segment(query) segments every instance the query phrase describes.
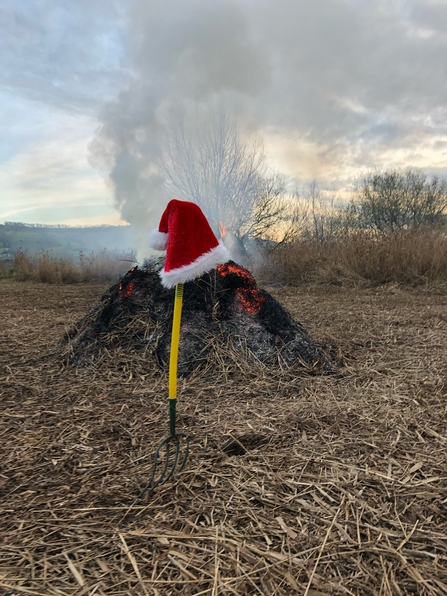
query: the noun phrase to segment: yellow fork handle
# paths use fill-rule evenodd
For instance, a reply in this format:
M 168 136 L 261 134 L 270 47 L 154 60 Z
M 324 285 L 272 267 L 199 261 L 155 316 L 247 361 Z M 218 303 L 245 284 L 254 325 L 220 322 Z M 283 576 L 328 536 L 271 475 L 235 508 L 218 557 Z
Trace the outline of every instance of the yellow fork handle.
M 180 283 L 176 285 L 175 294 L 174 308 L 172 332 L 169 369 L 169 400 L 175 400 L 177 396 L 177 376 L 178 356 L 180 333 L 180 326 L 182 310 L 183 296 L 183 290 L 184 284 Z

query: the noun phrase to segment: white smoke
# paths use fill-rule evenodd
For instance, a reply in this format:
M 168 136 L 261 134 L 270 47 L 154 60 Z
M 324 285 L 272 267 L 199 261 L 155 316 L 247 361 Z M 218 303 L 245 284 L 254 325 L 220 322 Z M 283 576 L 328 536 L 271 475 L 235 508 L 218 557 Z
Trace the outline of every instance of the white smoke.
M 123 4 L 127 20 L 124 50 L 132 79 L 127 89 L 103 108 L 100 116 L 101 126 L 91 147 L 91 164 L 104 169 L 114 189 L 115 203 L 124 219 L 140 229 L 142 239 L 149 228 L 156 226 L 161 212 L 169 199 L 156 164 L 160 156 L 163 116 L 172 104 L 182 102 L 204 104 L 223 98 L 246 133 L 265 134 L 276 142 L 285 165 L 294 176 L 304 178 L 324 174 L 340 185 L 361 168 L 380 164 L 381 155 L 388 151 L 403 162 L 389 165 L 415 165 L 410 159 L 421 142 L 429 146 L 435 128 L 438 140 L 446 140 L 447 87 L 441 84 L 447 77 L 447 62 L 442 57 L 447 52 L 447 39 L 438 23 L 447 22 L 446 4 L 418 0 L 409 4 L 396 1 L 312 0 L 301 2 L 294 0 L 228 0 L 222 3 L 203 0 L 128 0 Z M 291 143 L 306 150 L 290 150 Z

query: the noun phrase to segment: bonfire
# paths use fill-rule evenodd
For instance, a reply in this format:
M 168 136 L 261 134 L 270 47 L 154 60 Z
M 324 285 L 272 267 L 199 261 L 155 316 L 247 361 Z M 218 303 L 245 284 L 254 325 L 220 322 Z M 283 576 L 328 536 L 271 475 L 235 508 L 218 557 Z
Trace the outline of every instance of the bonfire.
M 309 371 L 327 373 L 332 371 L 332 366 L 322 348 L 299 322 L 295 321 L 276 299 L 258 286 L 251 272 L 232 261 L 220 265 L 185 285 L 180 341 L 178 371 L 183 377 L 200 368 L 213 369 L 223 368 L 229 361 L 245 361 L 278 367 L 305 366 Z M 76 365 L 94 364 L 100 362 L 104 354 L 119 351 L 134 351 L 152 361 L 162 370 L 168 370 L 175 289 L 162 286 L 159 273 L 162 266 L 162 260 L 153 260 L 141 266 L 132 267 L 122 279 L 107 290 L 93 310 L 74 325 L 65 335 L 57 351 Z

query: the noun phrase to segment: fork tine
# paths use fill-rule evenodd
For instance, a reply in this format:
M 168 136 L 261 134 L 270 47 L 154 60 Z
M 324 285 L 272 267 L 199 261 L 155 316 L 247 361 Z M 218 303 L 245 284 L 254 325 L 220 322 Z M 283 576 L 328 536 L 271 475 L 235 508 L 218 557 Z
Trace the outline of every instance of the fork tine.
M 179 442 L 175 441 L 176 446 L 175 448 L 174 459 L 172 463 L 169 462 L 171 444 L 175 437 L 170 437 L 167 445 L 167 449 L 165 459 L 165 465 L 162 473 L 156 486 L 161 486 L 167 482 L 171 477 L 175 469 L 178 457 L 179 449 L 178 443 Z
M 184 439 L 185 444 L 185 448 L 183 457 L 178 464 L 177 470 L 175 471 L 179 472 L 182 471 L 185 465 L 188 458 L 189 452 L 189 437 L 182 433 L 180 433 L 176 435 L 178 438 L 179 452 L 180 450 L 180 443 L 181 439 Z
M 154 456 L 154 464 L 151 476 L 148 482 L 136 498 L 134 502 L 140 499 L 147 490 L 152 492 L 156 487 L 164 485 L 174 474 L 180 472 L 184 467 L 188 458 L 189 452 L 189 437 L 182 433 L 174 435 L 170 435 L 164 439 L 159 445 Z M 161 458 L 161 450 L 166 446 L 166 452 L 164 455 L 163 469 L 156 480 L 158 462 Z M 173 461 L 169 461 L 171 453 L 171 449 L 172 443 L 175 443 L 175 449 Z M 181 455 L 183 445 L 183 440 L 185 448 Z
M 168 437 L 164 439 L 157 450 L 156 455 L 160 457 L 160 452 L 164 445 L 166 448 L 166 452 L 164 458 L 164 464 L 161 472 L 157 480 L 152 485 L 152 489 L 165 483 L 166 481 L 165 475 L 168 469 L 169 464 L 170 450 L 170 446 L 172 437 L 168 435 Z M 155 469 L 157 464 L 158 457 L 156 457 L 154 464 Z

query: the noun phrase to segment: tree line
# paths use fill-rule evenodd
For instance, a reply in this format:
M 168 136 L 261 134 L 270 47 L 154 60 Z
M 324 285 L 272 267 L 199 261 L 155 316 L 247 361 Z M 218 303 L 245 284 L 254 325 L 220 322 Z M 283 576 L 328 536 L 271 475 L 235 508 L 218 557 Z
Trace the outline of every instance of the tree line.
M 363 230 L 386 234 L 417 227 L 442 225 L 446 223 L 447 195 L 447 181 L 439 176 L 428 177 L 423 171 L 413 168 L 369 171 L 359 176 L 348 202 L 340 200 L 335 193 L 325 192 L 315 180 L 303 190 L 290 189 L 285 177 L 268 171 L 262 140 L 242 135 L 235 120 L 229 117 L 224 106 L 220 104 L 190 111 L 177 107 L 171 111 L 165 120 L 164 149 L 159 160 L 159 168 L 169 195 L 199 203 L 216 232 L 223 228 L 230 233 L 239 254 L 243 254 L 248 244 L 254 240 L 273 241 L 275 245 L 299 237 L 306 237 L 322 244 L 338 235 Z

